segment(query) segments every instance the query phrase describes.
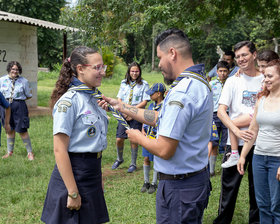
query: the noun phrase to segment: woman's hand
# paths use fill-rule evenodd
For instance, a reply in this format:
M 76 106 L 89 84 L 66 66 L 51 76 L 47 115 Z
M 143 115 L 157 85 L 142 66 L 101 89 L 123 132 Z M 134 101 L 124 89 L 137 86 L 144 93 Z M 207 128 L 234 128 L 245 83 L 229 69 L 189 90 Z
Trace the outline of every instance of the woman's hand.
M 237 169 L 240 174 L 240 175 L 244 175 L 244 170 L 245 158 L 244 157 L 240 157 L 237 164 Z
M 81 198 L 79 193 L 78 196 L 76 199 L 74 199 L 68 196 L 67 201 L 67 208 L 71 210 L 73 210 L 73 209 L 78 211 L 80 209 L 81 205 Z
M 238 69 L 238 70 L 235 74 L 236 77 L 240 77 L 241 72 L 242 73 L 240 69 Z
M 280 166 L 277 171 L 276 179 L 279 181 L 280 181 Z
M 4 128 L 7 134 L 9 134 L 11 132 L 11 128 L 9 123 L 5 123 L 4 126 Z

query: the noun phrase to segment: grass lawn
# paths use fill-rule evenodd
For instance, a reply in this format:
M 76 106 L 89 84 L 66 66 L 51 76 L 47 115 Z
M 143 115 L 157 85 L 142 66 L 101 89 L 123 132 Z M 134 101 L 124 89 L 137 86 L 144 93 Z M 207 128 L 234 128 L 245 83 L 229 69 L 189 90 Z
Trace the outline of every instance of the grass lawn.
M 4 160 L 0 159 L 0 224 L 28 224 L 41 223 L 40 218 L 46 192 L 51 173 L 55 163 L 53 152 L 52 131 L 52 120 L 51 116 L 39 116 L 30 118 L 30 127 L 29 131 L 35 155 L 35 160 L 31 162 L 27 160 L 25 147 L 17 134 L 16 141 L 14 154 L 11 158 Z M 143 160 L 140 149 L 137 164 L 139 169 L 134 173 L 130 174 L 126 173 L 128 167 L 130 162 L 130 151 L 128 141 L 126 141 L 124 157 L 125 161 L 119 169 L 112 171 L 111 166 L 116 157 L 115 146 L 115 134 L 117 121 L 109 114 L 111 118 L 109 123 L 108 142 L 108 148 L 104 151 L 102 162 L 105 190 L 105 195 L 110 217 L 110 223 L 117 224 L 151 224 L 155 223 L 155 194 L 150 195 L 141 193 L 140 190 L 143 184 L 143 172 L 142 168 Z M 220 189 L 220 167 L 221 155 L 219 155 L 216 170 L 217 175 L 211 179 L 213 190 L 212 190 L 208 207 L 205 211 L 203 223 L 210 224 L 217 215 Z M 234 215 L 233 224 L 242 224 L 248 223 L 248 199 L 247 174 L 242 183 L 239 193 L 237 204 Z M 57 74 L 42 74 L 38 82 L 38 96 L 39 106 L 47 106 L 50 94 L 55 83 Z M 99 89 L 107 96 L 115 97 L 118 91 L 120 82 L 126 71 L 126 67 L 122 66 L 117 67 L 116 77 L 109 80 L 104 80 L 102 85 Z M 156 82 L 164 82 L 160 73 L 144 73 L 143 78 L 148 81 L 150 85 Z M 1 137 L 2 138 L 1 155 L 5 154 L 6 146 L 6 134 L 2 132 Z

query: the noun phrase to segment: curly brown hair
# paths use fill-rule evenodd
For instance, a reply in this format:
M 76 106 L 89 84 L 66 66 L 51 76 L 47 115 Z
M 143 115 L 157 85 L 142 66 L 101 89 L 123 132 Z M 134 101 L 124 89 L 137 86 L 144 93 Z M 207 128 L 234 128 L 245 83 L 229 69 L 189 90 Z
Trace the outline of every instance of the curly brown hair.
M 50 106 L 52 110 L 54 106 L 57 101 L 69 88 L 69 86 L 73 78 L 78 76 L 76 68 L 78 64 L 87 64 L 88 62 L 86 57 L 87 55 L 97 53 L 97 50 L 95 49 L 83 46 L 79 46 L 73 50 L 69 58 L 64 60 L 58 79 L 55 85 L 55 89 L 53 90 L 50 101 Z

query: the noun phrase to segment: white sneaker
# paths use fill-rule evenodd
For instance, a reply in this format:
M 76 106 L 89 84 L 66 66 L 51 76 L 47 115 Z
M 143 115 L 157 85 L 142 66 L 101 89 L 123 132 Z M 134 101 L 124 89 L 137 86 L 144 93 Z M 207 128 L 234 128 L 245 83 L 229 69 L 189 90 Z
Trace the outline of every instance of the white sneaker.
M 231 154 L 227 161 L 222 164 L 221 165 L 222 168 L 227 168 L 237 165 L 239 158 L 240 157 L 238 153 L 234 154 Z

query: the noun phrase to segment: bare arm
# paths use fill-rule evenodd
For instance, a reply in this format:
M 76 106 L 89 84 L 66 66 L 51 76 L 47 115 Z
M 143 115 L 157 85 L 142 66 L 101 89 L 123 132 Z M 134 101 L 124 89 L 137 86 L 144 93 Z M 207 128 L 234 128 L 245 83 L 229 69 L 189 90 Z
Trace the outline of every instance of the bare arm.
M 108 103 L 114 107 L 117 110 L 124 114 L 125 114 L 133 119 L 134 119 L 142 123 L 149 124 L 147 125 L 155 126 L 158 115 L 158 112 L 156 111 L 145 109 L 137 108 L 137 107 L 126 104 L 121 101 L 111 98 L 103 96 L 103 100 L 99 101 L 99 103 L 98 103 L 103 109 L 108 110 Z
M 252 118 L 250 114 L 243 114 L 241 115 L 236 118 L 232 120 L 235 126 L 239 127 L 237 128 L 247 127 L 249 126 L 252 120 Z
M 244 143 L 241 153 L 240 158 L 238 162 L 237 167 L 238 170 L 241 175 L 244 175 L 244 166 L 246 157 L 251 149 L 253 145 L 256 140 L 259 129 L 259 126 L 256 120 L 257 112 L 257 110 L 258 106 L 256 105 L 252 121 L 248 130 L 252 132 L 253 136 L 252 139 Z
M 147 104 L 147 100 L 145 100 L 136 105 L 137 108 L 145 108 Z
M 234 134 L 235 135 L 239 138 L 245 140 L 243 141 L 247 141 L 249 140 L 253 137 L 250 131 L 246 130 L 240 130 L 234 123 L 230 118 L 226 112 L 228 108 L 226 105 L 220 104 L 218 110 L 218 116 L 225 126 L 231 130 Z
M 68 136 L 64 134 L 61 133 L 54 135 L 54 152 L 57 166 L 61 176 L 69 194 L 76 192 L 78 193 L 78 189 L 74 177 L 70 160 L 68 153 L 69 140 L 70 140 L 69 136 Z M 68 196 L 67 207 L 70 209 L 79 209 L 81 205 L 81 199 L 79 194 L 77 199 L 73 199 L 69 197 Z
M 135 129 L 130 129 L 132 130 L 127 130 L 126 133 L 128 134 L 128 138 L 133 142 L 143 146 L 145 148 L 151 153 L 163 159 L 167 160 L 169 159 L 175 154 L 179 141 L 174 139 L 158 135 L 158 139 L 154 139 L 146 138 L 139 130 Z

